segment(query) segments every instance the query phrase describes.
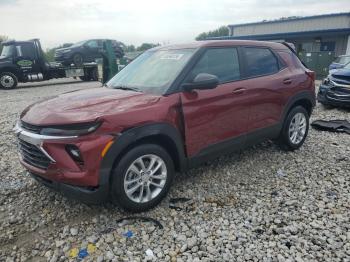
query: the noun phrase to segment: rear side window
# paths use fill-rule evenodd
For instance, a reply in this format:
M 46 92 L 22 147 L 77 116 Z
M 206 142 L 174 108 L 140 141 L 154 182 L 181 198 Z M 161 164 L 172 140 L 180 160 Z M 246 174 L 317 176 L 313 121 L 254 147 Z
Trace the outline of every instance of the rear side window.
M 243 49 L 244 59 L 246 68 L 245 69 L 246 77 L 252 77 L 273 74 L 279 71 L 279 64 L 278 60 L 274 54 L 267 48 L 244 47 Z
M 205 51 L 205 52 L 192 70 L 187 78 L 186 82 L 190 82 L 200 73 L 206 73 L 214 75 L 218 77 L 221 84 L 222 83 L 236 80 L 240 78 L 240 69 L 238 57 L 238 52 L 236 48 L 213 48 Z

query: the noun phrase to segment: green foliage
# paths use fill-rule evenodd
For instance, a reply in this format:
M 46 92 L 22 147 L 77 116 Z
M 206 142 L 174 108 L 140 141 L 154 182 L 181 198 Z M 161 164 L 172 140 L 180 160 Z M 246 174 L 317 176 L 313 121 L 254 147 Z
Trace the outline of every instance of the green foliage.
M 1 43 L 8 40 L 8 37 L 4 35 L 0 35 L 0 54 L 2 50 L 2 47 Z
M 212 31 L 206 32 L 204 32 L 198 35 L 195 39 L 198 40 L 204 40 L 209 37 L 214 37 L 229 36 L 229 30 L 227 26 L 221 26 L 221 27 Z
M 137 51 L 144 51 L 154 47 L 159 46 L 159 44 L 145 43 L 144 42 L 141 46 L 137 47 Z
M 126 46 L 124 51 L 127 52 L 135 52 L 136 50 L 135 46 L 131 44 L 132 45 L 128 45 Z
M 71 43 L 65 43 L 57 47 L 49 49 L 48 47 L 44 53 L 45 59 L 49 62 L 54 62 L 54 56 L 56 49 L 62 48 L 66 48 L 74 44 Z

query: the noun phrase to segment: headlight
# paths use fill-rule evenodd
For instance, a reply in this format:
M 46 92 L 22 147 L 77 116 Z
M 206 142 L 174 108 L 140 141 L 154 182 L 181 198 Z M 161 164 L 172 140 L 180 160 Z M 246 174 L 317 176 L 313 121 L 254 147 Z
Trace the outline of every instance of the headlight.
M 41 135 L 56 136 L 77 136 L 86 135 L 93 132 L 98 129 L 101 124 L 101 122 L 95 122 L 91 123 L 75 124 L 70 125 L 54 126 L 41 129 L 40 133 Z
M 71 49 L 66 49 L 68 50 L 62 50 L 62 53 L 66 53 L 71 52 Z
M 323 82 L 324 85 L 329 85 L 330 81 L 328 77 L 324 79 Z

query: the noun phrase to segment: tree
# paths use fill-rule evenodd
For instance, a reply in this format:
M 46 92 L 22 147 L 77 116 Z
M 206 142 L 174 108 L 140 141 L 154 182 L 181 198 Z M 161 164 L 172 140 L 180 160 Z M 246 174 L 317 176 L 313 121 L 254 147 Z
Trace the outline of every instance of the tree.
M 222 26 L 212 31 L 206 32 L 204 32 L 198 35 L 195 39 L 198 40 L 204 40 L 210 37 L 214 37 L 229 36 L 229 30 L 227 26 Z
M 125 52 L 135 52 L 136 50 L 135 46 L 133 45 L 127 45 L 125 48 Z
M 53 62 L 54 60 L 54 56 L 56 49 L 62 48 L 66 48 L 72 46 L 70 45 L 74 45 L 71 43 L 65 43 L 59 46 L 54 48 L 50 48 L 46 49 L 46 51 L 44 53 L 45 59 L 49 62 Z
M 4 35 L 0 35 L 0 54 L 2 50 L 2 47 L 1 43 L 8 40 L 8 37 Z
M 159 46 L 159 44 L 145 43 L 144 42 L 141 46 L 137 47 L 137 51 L 144 51 L 154 47 Z

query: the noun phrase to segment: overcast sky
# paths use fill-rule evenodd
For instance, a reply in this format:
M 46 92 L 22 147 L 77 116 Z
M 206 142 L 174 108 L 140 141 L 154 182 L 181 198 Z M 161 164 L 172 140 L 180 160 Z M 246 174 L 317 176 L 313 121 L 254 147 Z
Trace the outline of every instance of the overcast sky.
M 138 45 L 144 42 L 163 43 L 180 43 L 194 40 L 195 36 L 204 31 L 211 30 L 223 25 L 260 21 L 289 16 L 305 16 L 332 13 L 350 12 L 350 0 L 344 0 L 138 0 L 12 0 L 0 0 L 0 35 L 6 35 L 13 39 L 22 40 L 33 38 L 40 38 L 44 48 L 53 47 L 66 42 L 75 42 L 91 38 L 107 38 L 116 39 L 128 44 Z

